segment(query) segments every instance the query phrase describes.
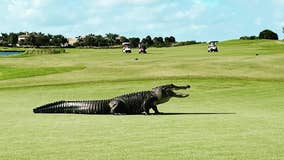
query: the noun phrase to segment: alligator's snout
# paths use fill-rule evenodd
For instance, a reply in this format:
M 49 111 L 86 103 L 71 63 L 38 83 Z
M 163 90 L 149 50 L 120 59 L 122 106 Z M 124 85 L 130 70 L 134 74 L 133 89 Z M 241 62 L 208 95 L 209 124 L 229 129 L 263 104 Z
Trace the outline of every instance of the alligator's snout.
M 188 97 L 190 95 L 188 94 L 180 93 L 174 92 L 174 93 L 173 97 L 182 98 Z
M 188 89 L 192 86 L 188 85 L 182 86 L 177 86 L 173 85 L 173 89 L 176 90 L 184 89 Z
M 188 85 L 182 86 L 177 86 L 172 84 L 172 89 L 171 87 L 172 95 L 173 97 L 182 98 L 188 97 L 190 95 L 188 94 L 181 93 L 175 92 L 173 91 L 176 90 L 185 90 L 190 88 L 192 86 Z

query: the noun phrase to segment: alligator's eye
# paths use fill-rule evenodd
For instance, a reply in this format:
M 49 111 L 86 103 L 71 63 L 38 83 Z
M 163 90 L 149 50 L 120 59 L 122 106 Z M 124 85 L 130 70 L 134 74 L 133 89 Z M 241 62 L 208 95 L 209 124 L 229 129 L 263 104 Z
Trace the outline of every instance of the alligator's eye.
M 169 95 L 169 90 L 164 90 L 161 92 L 165 95 Z
M 167 89 L 166 92 L 167 95 L 171 95 L 172 94 L 172 90 L 171 89 Z

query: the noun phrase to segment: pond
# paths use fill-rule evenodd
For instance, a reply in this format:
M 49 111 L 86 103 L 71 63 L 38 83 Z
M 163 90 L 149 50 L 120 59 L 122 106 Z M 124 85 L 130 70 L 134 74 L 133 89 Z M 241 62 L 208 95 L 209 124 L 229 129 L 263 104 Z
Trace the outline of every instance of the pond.
M 14 55 L 23 53 L 25 51 L 0 51 L 0 56 Z

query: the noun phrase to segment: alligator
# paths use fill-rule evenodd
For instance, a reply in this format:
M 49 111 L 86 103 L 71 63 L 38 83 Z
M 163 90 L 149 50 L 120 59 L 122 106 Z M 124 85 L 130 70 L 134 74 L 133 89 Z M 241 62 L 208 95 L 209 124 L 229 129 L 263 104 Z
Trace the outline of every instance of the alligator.
M 161 114 L 163 113 L 158 111 L 157 105 L 167 102 L 173 97 L 182 98 L 188 97 L 190 94 L 177 93 L 173 90 L 179 90 L 183 89 L 184 90 L 190 88 L 190 85 L 182 86 L 177 86 L 173 84 L 168 84 L 153 88 L 148 91 L 143 91 L 126 94 L 109 99 L 101 100 L 72 101 L 59 101 L 47 104 L 33 109 L 33 113 L 64 113 L 87 114 L 143 114 L 147 115 L 150 114 L 150 109 L 154 110 L 154 114 Z

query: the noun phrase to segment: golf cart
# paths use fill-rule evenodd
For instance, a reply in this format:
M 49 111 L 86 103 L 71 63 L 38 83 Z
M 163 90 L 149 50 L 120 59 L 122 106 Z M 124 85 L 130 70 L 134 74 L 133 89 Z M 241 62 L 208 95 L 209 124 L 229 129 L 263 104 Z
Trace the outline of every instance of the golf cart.
M 146 49 L 147 49 L 145 44 L 139 43 L 138 47 L 139 49 L 139 54 L 142 53 L 146 54 L 147 53 Z
M 219 41 L 211 41 L 209 42 L 208 43 L 208 52 L 218 52 L 218 49 L 216 43 Z
M 122 50 L 123 53 L 131 53 L 130 43 L 128 42 L 123 42 L 122 45 L 123 49 Z

